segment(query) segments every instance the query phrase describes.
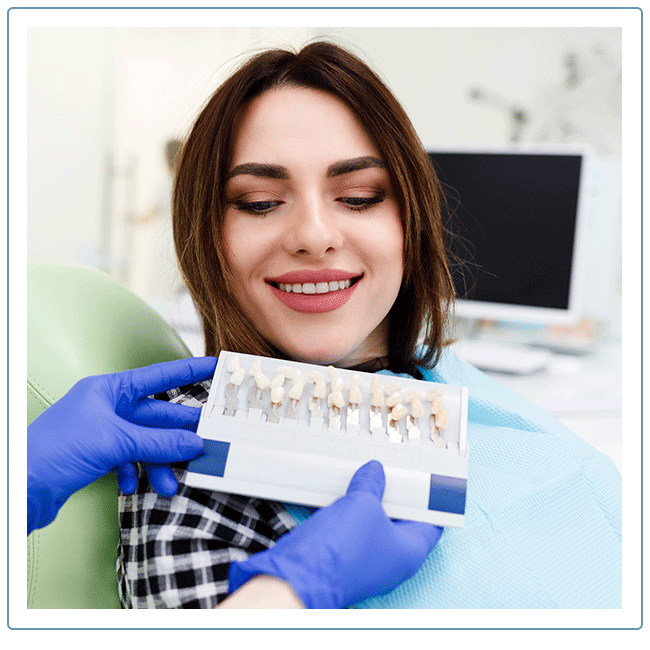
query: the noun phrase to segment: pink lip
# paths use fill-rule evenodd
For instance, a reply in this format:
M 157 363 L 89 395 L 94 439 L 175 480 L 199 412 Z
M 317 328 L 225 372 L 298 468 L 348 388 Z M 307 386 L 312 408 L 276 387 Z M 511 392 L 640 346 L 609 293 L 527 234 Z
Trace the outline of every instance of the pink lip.
M 327 269 L 313 270 L 306 269 L 288 272 L 278 277 L 268 278 L 268 282 L 288 284 L 295 284 L 312 283 L 336 281 L 352 279 L 361 275 L 361 273 L 353 273 L 346 271 L 334 269 Z
M 282 291 L 274 286 L 269 284 L 268 286 L 277 298 L 286 306 L 298 312 L 305 313 L 321 313 L 333 311 L 345 305 L 360 282 L 357 282 L 348 288 L 323 294 L 300 294 Z M 289 283 L 286 279 L 284 283 Z

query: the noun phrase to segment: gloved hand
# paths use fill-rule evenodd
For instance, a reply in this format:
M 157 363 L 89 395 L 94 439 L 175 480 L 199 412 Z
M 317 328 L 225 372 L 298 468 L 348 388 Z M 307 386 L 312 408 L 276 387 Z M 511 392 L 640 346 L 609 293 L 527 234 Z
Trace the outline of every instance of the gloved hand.
M 216 365 L 214 356 L 175 361 L 123 372 L 89 377 L 81 380 L 28 426 L 27 462 L 28 466 L 28 533 L 50 523 L 71 494 L 113 470 L 117 471 L 118 485 L 124 493 L 132 493 L 137 486 L 137 470 L 134 463 L 141 460 L 153 488 L 162 496 L 174 496 L 179 486 L 168 463 L 189 460 L 202 452 L 204 442 L 195 433 L 201 409 L 147 398 L 156 393 L 206 379 L 213 375 Z
M 387 593 L 415 573 L 441 536 L 442 528 L 424 523 L 405 521 L 393 521 L 385 514 L 381 502 L 385 486 L 385 476 L 382 465 L 377 461 L 370 461 L 357 470 L 350 483 L 346 494 L 331 505 L 318 511 L 307 520 L 285 535 L 270 549 L 250 556 L 247 560 L 231 563 L 229 577 L 229 592 L 233 592 L 255 575 L 263 574 L 276 576 L 288 582 L 307 608 L 344 608 L 367 598 Z

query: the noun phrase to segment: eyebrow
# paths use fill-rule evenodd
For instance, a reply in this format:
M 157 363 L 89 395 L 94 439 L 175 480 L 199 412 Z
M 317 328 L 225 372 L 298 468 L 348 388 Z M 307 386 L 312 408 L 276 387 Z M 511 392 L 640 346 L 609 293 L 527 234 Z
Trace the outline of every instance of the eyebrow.
M 385 168 L 386 166 L 385 162 L 379 158 L 372 156 L 365 156 L 348 160 L 340 161 L 331 165 L 328 169 L 327 176 L 329 177 L 333 177 L 369 168 Z
M 285 180 L 290 177 L 288 170 L 283 166 L 264 163 L 244 163 L 236 166 L 227 173 L 226 180 L 238 175 L 250 175 L 260 177 Z M 372 156 L 365 156 L 347 160 L 339 161 L 329 166 L 326 176 L 330 178 L 357 171 L 370 168 L 386 168 L 386 164 L 382 159 Z
M 226 180 L 238 175 L 251 175 L 261 177 L 276 179 L 288 179 L 289 175 L 288 171 L 284 166 L 261 163 L 244 163 L 236 166 L 227 173 Z

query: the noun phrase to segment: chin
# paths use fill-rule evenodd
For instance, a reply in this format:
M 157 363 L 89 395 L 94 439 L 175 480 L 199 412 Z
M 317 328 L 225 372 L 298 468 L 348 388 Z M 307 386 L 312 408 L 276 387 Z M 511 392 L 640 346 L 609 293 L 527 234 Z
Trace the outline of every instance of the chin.
M 321 340 L 318 344 L 312 345 L 297 346 L 289 349 L 284 347 L 283 351 L 292 359 L 301 362 L 326 366 L 329 365 L 335 365 L 353 352 L 353 349 L 348 349 L 341 346 L 339 341 L 330 345 L 324 344 Z

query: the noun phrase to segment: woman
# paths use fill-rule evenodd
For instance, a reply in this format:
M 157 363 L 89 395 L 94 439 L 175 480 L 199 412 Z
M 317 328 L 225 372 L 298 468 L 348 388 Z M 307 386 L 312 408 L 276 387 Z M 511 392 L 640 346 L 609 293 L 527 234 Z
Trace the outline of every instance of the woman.
M 318 189 L 332 193 L 339 189 L 348 193 L 334 198 L 347 221 L 356 216 L 353 229 L 363 224 L 365 237 L 382 238 L 369 222 L 373 213 L 393 210 L 390 235 L 402 240 L 403 256 L 392 250 L 391 260 L 404 267 L 394 271 L 389 294 L 364 328 L 374 328 L 389 315 L 384 327 L 387 346 L 378 356 L 396 372 L 418 373 L 416 364 L 429 365 L 440 353 L 453 287 L 448 270 L 438 188 L 430 161 L 403 109 L 383 83 L 365 64 L 340 48 L 319 41 L 303 49 L 297 57 L 290 52 L 270 51 L 255 58 L 232 76 L 215 93 L 197 119 L 185 147 L 176 181 L 173 212 L 174 236 L 182 272 L 202 317 L 208 356 L 222 349 L 264 355 L 294 356 L 294 352 L 284 349 L 284 336 L 278 331 L 271 336 L 266 328 L 275 328 L 275 316 L 252 315 L 251 295 L 232 265 L 238 251 L 228 249 L 236 228 L 244 240 L 250 234 L 243 231 L 246 203 L 270 202 L 269 206 L 250 206 L 258 223 L 251 230 L 259 229 L 264 215 L 301 207 L 296 203 L 306 197 L 292 195 L 292 204 L 279 205 L 275 194 L 292 184 L 292 179 L 266 179 L 264 197 L 240 187 L 245 179 L 264 178 L 256 174 L 233 174 L 239 161 L 259 152 L 244 150 L 244 137 L 232 138 L 236 132 L 248 138 L 248 127 L 263 128 L 263 107 L 251 105 L 256 97 L 259 105 L 267 89 L 284 89 L 288 114 L 284 116 L 288 133 L 277 134 L 280 139 L 296 136 L 294 158 L 322 146 L 337 135 L 343 142 L 331 162 L 367 156 L 368 160 L 357 173 L 333 175 Z M 330 317 L 299 316 L 291 310 L 290 328 L 318 324 L 319 333 L 335 340 L 329 327 Z M 326 125 L 325 142 L 310 143 L 310 135 L 293 124 L 300 118 Z M 345 123 L 345 116 L 354 122 L 342 136 L 320 114 L 328 108 Z M 355 360 L 325 353 L 321 360 L 351 365 Z M 424 326 L 427 330 L 424 351 L 417 357 L 418 338 Z M 363 193 L 357 196 L 352 189 L 357 178 L 364 182 Z M 275 267 L 266 269 L 268 282 L 283 271 Z M 306 265 L 318 268 L 328 265 L 308 258 Z M 350 136 L 355 138 L 355 149 L 345 147 Z M 343 260 L 354 267 L 345 271 L 358 272 L 354 260 Z M 261 333 L 255 318 L 266 320 Z M 282 118 L 282 107 L 275 102 L 276 113 Z M 394 231 L 399 220 L 403 234 Z M 265 98 L 271 108 L 273 95 Z M 245 115 L 240 109 L 250 105 Z M 294 358 L 306 358 L 298 352 Z
M 197 119 L 185 145 L 177 172 L 173 209 L 174 235 L 180 266 L 203 323 L 207 354 L 218 356 L 221 349 L 363 370 L 402 373 L 430 380 L 482 385 L 488 380 L 475 370 L 457 363 L 451 368 L 442 349 L 453 295 L 439 188 L 429 161 L 405 113 L 383 82 L 359 59 L 335 45 L 318 41 L 295 53 L 273 50 L 256 56 L 232 75 L 213 95 Z M 155 498 L 144 481 L 136 497 L 121 497 L 122 542 L 118 562 L 123 605 L 139 607 L 212 607 L 227 597 L 229 564 L 252 562 L 297 524 L 301 515 L 283 504 L 191 489 L 183 484 L 183 468 L 177 468 L 180 494 L 171 500 Z M 516 396 L 495 394 L 488 406 L 473 400 L 474 417 L 493 428 L 487 440 L 512 440 L 512 421 L 537 433 L 561 426 L 546 414 L 535 411 L 536 422 L 531 425 L 521 413 L 532 407 Z M 459 543 L 481 544 L 481 535 L 466 524 L 461 539 L 448 530 L 443 536 L 440 567 L 446 567 L 444 553 Z M 165 398 L 199 406 L 205 401 L 208 382 L 168 393 Z M 509 574 L 518 594 L 529 587 L 522 569 Z M 470 457 L 485 458 L 484 442 L 477 433 Z M 513 565 L 511 553 L 492 553 L 496 565 Z M 467 501 L 466 522 L 485 505 L 479 501 Z M 478 590 L 479 606 L 513 606 L 479 600 L 499 590 Z M 479 471 L 469 480 L 492 494 Z M 552 606 L 552 597 L 543 592 L 535 606 Z M 475 594 L 463 602 L 447 606 L 476 606 Z M 466 566 L 453 565 L 451 573 L 473 567 L 470 558 Z M 504 414 L 503 421 L 490 422 L 489 414 Z M 415 601 L 410 605 L 431 606 L 427 601 Z M 486 571 L 485 557 L 475 560 Z M 504 575 L 504 589 L 512 588 Z

